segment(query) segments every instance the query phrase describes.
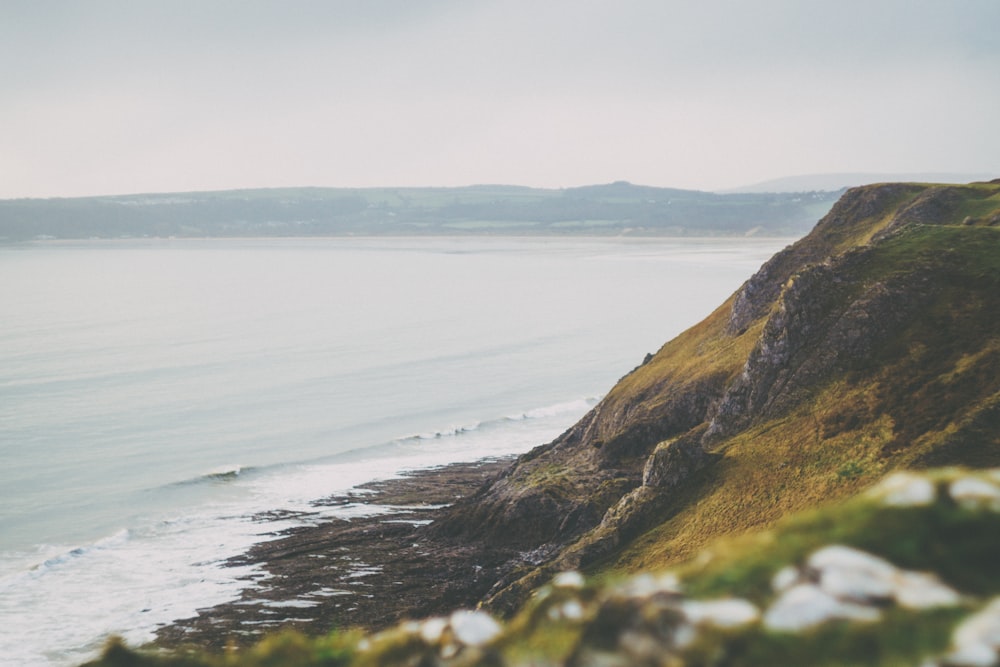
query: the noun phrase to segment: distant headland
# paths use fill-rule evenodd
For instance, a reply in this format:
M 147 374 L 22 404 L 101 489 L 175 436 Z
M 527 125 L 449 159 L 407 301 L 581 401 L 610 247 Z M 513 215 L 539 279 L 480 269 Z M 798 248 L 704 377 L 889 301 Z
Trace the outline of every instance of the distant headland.
M 505 185 L 430 188 L 330 188 L 314 187 L 234 190 L 207 192 L 159 193 L 66 198 L 0 200 L 0 243 L 50 239 L 206 237 L 257 237 L 471 235 L 706 236 L 802 236 L 834 203 L 841 192 L 822 191 L 787 193 L 718 193 L 636 185 L 621 180 L 615 183 L 560 189 L 545 189 Z

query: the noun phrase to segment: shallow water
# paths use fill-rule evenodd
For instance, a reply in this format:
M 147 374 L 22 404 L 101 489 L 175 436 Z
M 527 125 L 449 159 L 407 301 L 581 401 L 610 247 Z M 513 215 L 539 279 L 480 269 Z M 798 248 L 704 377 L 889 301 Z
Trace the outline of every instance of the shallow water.
M 788 240 L 764 239 L 663 240 L 434 238 L 424 239 L 133 240 L 0 246 L 0 625 L 0 653 L 20 665 L 69 665 L 91 656 L 110 633 L 145 642 L 158 625 L 236 596 L 246 572 L 217 566 L 276 528 L 251 520 L 255 513 L 276 510 L 319 511 L 310 501 L 409 468 L 522 452 L 551 439 L 578 419 L 612 384 L 668 339 L 708 314 Z

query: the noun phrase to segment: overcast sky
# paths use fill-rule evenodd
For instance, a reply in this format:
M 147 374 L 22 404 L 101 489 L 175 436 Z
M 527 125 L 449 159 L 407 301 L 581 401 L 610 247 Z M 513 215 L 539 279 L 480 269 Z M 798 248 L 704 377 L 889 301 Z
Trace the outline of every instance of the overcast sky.
M 79 0 L 3 0 L 0 4 L 0 198 L 305 185 L 330 186 L 513 184 L 559 187 L 624 180 L 642 184 L 714 190 L 797 174 L 836 172 L 1000 172 L 1000 0 L 287 0 Z

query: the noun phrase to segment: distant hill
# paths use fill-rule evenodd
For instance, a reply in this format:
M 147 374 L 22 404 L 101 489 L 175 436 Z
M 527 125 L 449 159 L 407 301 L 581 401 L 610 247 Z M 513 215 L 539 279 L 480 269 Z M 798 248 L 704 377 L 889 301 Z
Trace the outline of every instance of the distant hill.
M 454 188 L 288 188 L 70 198 L 0 200 L 0 241 L 13 242 L 44 238 L 63 239 L 150 237 L 218 237 L 463 234 L 693 236 L 742 235 L 801 236 L 836 200 L 835 193 L 724 194 L 633 185 L 624 181 L 615 183 L 564 189 L 544 189 L 499 185 L 482 185 Z
M 783 193 L 817 191 L 839 191 L 847 188 L 879 183 L 900 182 L 943 183 L 955 184 L 989 180 L 999 174 L 973 173 L 830 173 L 802 175 L 773 179 L 750 185 L 718 191 L 722 193 Z

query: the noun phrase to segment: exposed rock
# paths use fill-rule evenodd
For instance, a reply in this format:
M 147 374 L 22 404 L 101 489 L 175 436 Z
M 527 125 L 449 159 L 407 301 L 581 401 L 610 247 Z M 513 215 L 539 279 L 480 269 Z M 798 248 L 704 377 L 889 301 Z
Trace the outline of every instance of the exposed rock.
M 676 596 L 681 596 L 681 589 L 680 582 L 676 574 L 669 572 L 661 573 L 644 573 L 631 577 L 624 582 L 612 587 L 610 591 L 612 595 L 632 599 L 646 599 L 657 595 Z
M 816 226 L 809 238 L 809 243 L 797 243 L 778 253 L 739 289 L 734 298 L 726 331 L 731 335 L 739 335 L 754 321 L 768 314 L 786 282 L 791 276 L 806 266 L 822 262 L 858 237 L 863 238 L 875 219 L 884 214 L 901 198 L 921 191 L 922 187 L 909 184 L 885 184 L 874 187 L 850 188 Z
M 988 507 L 996 511 L 1000 511 L 1000 486 L 984 479 L 973 477 L 965 477 L 952 482 L 949 488 L 949 493 L 952 498 L 961 505 L 968 507 Z
M 732 598 L 706 601 L 698 600 L 687 600 L 681 603 L 681 609 L 690 623 L 694 625 L 708 624 L 721 628 L 733 628 L 756 622 L 760 617 L 760 612 L 757 607 L 747 600 Z
M 935 501 L 937 491 L 934 482 L 926 477 L 915 473 L 904 471 L 900 471 L 890 474 L 869 491 L 868 495 L 878 499 L 887 506 L 903 507 L 926 506 Z
M 955 606 L 961 603 L 962 599 L 960 594 L 952 588 L 943 583 L 935 575 L 928 573 L 899 571 L 894 578 L 894 598 L 897 604 L 904 608 L 916 610 Z
M 579 589 L 583 587 L 584 583 L 584 578 L 578 571 L 565 571 L 560 573 L 553 578 L 552 585 L 559 588 Z
M 902 570 L 883 559 L 860 550 L 840 545 L 832 545 L 816 552 L 807 560 L 807 568 L 816 575 L 823 590 L 841 599 L 863 602 L 894 602 L 904 607 L 918 609 L 958 605 L 961 599 L 959 594 L 932 574 Z
M 563 620 L 570 621 L 578 621 L 582 619 L 585 613 L 583 605 L 577 600 L 567 600 L 559 605 L 551 607 L 546 614 L 550 620 L 557 621 Z
M 449 623 L 447 619 L 439 617 L 435 617 L 426 620 L 421 623 L 416 623 L 414 626 L 424 641 L 429 644 L 436 644 L 441 638 Z
M 776 592 L 781 593 L 789 589 L 800 582 L 801 574 L 798 568 L 792 565 L 788 565 L 781 568 L 771 579 L 771 587 Z
M 878 620 L 880 607 L 893 603 L 905 608 L 918 610 L 961 604 L 961 595 L 932 574 L 902 570 L 884 559 L 854 548 L 841 545 L 830 545 L 814 552 L 801 570 L 790 565 L 780 569 L 772 579 L 772 587 L 780 595 L 765 614 L 764 624 L 773 630 L 796 631 L 832 620 L 850 620 L 871 621 Z
M 462 610 L 452 613 L 449 619 L 449 625 L 456 639 L 463 644 L 469 646 L 481 646 L 493 640 L 501 631 L 501 627 L 494 619 L 484 612 L 480 611 L 473 611 Z
M 995 598 L 979 612 L 964 620 L 956 629 L 953 635 L 954 651 L 945 658 L 945 665 L 957 667 L 991 667 L 1000 663 L 1000 598 Z
M 763 617 L 764 626 L 772 630 L 786 632 L 798 632 L 832 620 L 847 620 L 867 622 L 879 621 L 881 614 L 877 608 L 855 603 L 842 601 L 813 584 L 803 583 L 786 589 L 768 609 Z
M 697 439 L 684 437 L 659 443 L 646 461 L 643 472 L 643 486 L 655 487 L 661 490 L 670 490 L 707 465 L 711 459 Z
M 811 555 L 807 562 L 807 568 L 817 575 L 820 589 L 836 598 L 860 603 L 883 602 L 893 599 L 895 588 L 894 578 L 898 570 L 891 564 L 885 560 L 859 550 L 839 545 L 834 545 L 820 550 Z
M 860 286 L 845 279 L 854 271 L 853 267 L 866 261 L 866 250 L 858 249 L 817 265 L 807 267 L 792 277 L 781 292 L 777 307 L 768 319 L 757 343 L 744 364 L 743 371 L 728 388 L 711 418 L 704 440 L 710 444 L 766 419 L 780 416 L 809 398 L 823 379 L 870 364 L 873 356 L 885 346 L 904 324 L 912 320 L 927 297 L 928 286 L 911 276 L 895 278 Z

